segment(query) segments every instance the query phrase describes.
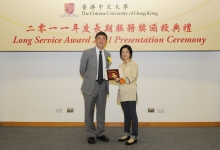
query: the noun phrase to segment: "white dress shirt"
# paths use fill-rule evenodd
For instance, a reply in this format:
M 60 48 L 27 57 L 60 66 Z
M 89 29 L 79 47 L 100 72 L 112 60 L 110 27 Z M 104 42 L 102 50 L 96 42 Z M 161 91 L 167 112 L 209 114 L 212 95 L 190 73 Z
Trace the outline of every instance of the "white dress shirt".
M 106 58 L 104 54 L 104 50 L 100 50 L 102 51 L 102 58 L 103 62 L 102 60 L 103 64 L 103 79 L 105 79 L 105 76 L 106 72 L 105 74 L 106 68 L 106 59 L 104 58 Z M 98 79 L 98 75 L 99 65 L 99 57 L 100 51 L 96 46 L 97 63 L 97 70 L 96 81 Z

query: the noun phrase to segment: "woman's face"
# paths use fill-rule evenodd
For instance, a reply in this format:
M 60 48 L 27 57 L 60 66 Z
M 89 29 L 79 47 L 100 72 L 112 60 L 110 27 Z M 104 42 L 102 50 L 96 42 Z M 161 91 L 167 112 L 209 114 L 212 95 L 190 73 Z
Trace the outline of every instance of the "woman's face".
M 121 55 L 123 60 L 129 60 L 130 58 L 130 53 L 128 49 L 127 48 L 123 48 L 122 51 Z

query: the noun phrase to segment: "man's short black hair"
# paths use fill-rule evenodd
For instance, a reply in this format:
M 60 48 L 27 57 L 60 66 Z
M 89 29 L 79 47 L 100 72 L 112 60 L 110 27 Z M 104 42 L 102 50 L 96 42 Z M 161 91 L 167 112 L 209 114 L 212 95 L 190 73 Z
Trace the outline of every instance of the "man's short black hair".
M 107 34 L 105 32 L 101 31 L 97 33 L 95 37 L 95 39 L 100 35 L 102 35 L 106 37 L 106 41 L 107 39 Z

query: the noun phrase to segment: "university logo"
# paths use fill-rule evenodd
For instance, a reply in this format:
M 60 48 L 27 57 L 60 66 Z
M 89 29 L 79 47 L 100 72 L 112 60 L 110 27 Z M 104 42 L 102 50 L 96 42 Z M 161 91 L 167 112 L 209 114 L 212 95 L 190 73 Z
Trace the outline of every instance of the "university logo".
M 74 12 L 75 4 L 73 3 L 65 3 L 64 5 L 64 9 L 66 14 L 70 15 Z

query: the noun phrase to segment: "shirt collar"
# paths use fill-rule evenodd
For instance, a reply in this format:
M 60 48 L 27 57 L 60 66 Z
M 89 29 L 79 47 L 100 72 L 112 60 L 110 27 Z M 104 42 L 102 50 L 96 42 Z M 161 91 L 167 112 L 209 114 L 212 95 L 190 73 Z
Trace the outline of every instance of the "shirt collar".
M 100 53 L 98 52 L 100 51 L 104 51 L 104 49 L 101 50 L 99 49 L 98 48 L 96 45 L 96 52 Z

